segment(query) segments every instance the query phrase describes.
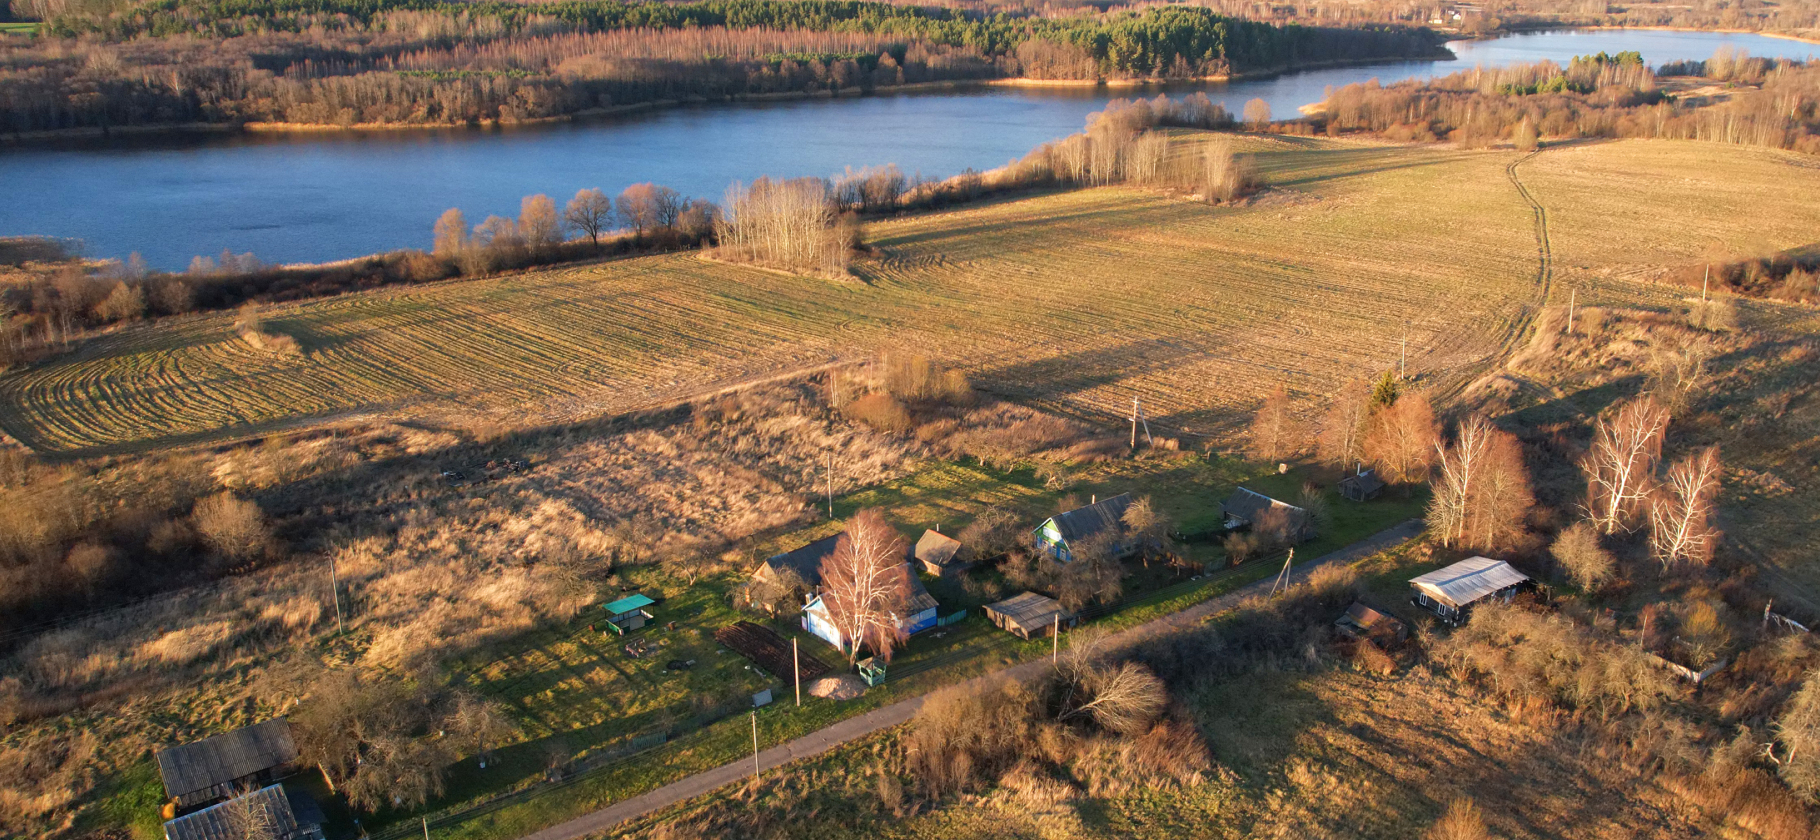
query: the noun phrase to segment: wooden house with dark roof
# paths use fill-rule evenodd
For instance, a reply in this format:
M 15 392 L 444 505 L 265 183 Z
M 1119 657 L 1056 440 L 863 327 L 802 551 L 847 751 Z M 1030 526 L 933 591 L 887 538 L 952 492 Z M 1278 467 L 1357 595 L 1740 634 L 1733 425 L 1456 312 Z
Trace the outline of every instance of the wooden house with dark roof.
M 278 718 L 191 743 L 160 750 L 155 757 L 168 796 L 181 811 L 222 800 L 249 786 L 267 785 L 290 773 L 298 754 L 287 720 Z
M 820 584 L 820 571 L 822 563 L 834 553 L 842 533 L 836 533 L 793 550 L 775 555 L 762 562 L 752 575 L 754 580 L 777 583 L 783 571 L 793 571 L 808 588 L 810 592 L 818 591 Z
M 937 626 L 939 604 L 912 570 L 909 575 L 910 591 L 904 614 L 894 617 L 898 629 L 906 637 Z M 802 628 L 843 651 L 847 650 L 847 642 L 842 631 L 834 622 L 821 596 L 816 596 L 803 607 Z
M 1134 501 L 1129 493 L 1096 501 L 1092 504 L 1062 513 L 1047 519 L 1032 532 L 1035 548 L 1065 564 L 1074 560 L 1074 548 L 1086 540 L 1112 534 L 1114 556 L 1122 559 L 1136 552 L 1141 546 L 1138 540 L 1129 535 L 1123 521 L 1124 514 Z
M 263 840 L 324 840 L 324 816 L 316 802 L 302 790 L 290 790 L 280 784 L 274 784 L 178 818 L 167 821 L 164 825 L 165 840 L 245 840 L 248 836 L 245 814 L 261 813 L 259 837 Z
M 1306 510 L 1243 487 L 1237 487 L 1222 505 L 1225 529 L 1234 530 L 1274 525 L 1272 521 L 1279 519 L 1286 536 L 1293 542 L 1301 542 L 1316 536 L 1313 518 Z

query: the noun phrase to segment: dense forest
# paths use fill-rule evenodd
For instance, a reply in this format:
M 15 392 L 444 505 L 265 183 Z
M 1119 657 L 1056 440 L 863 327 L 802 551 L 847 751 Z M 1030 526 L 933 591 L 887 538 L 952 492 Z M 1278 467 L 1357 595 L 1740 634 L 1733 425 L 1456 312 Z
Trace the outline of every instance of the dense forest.
M 1323 105 L 1321 118 L 1330 132 L 1367 131 L 1402 140 L 1450 139 L 1472 148 L 1507 139 L 1529 148 L 1543 138 L 1640 138 L 1689 139 L 1786 149 L 1820 155 L 1820 62 L 1773 61 L 1722 50 L 1708 61 L 1667 64 L 1653 71 L 1635 53 L 1582 57 L 1566 67 L 1550 62 L 1496 69 L 1476 69 L 1430 80 L 1414 80 L 1385 87 L 1372 82 L 1332 90 Z
M 166 0 L 126 6 L 46 0 L 14 0 L 15 6 L 48 21 L 39 38 L 0 40 L 0 132 L 190 123 L 276 122 L 347 125 L 369 123 L 444 125 L 524 121 L 654 101 L 879 88 L 922 82 L 1026 76 L 1045 79 L 1186 78 L 1237 72 L 1264 72 L 1312 63 L 1431 56 L 1444 51 L 1432 31 L 1401 27 L 1339 29 L 1247 22 L 1200 8 L 1173 6 L 1060 16 L 975 12 L 835 0 L 724 0 L 671 4 L 584 0 L 537 4 L 408 0 Z

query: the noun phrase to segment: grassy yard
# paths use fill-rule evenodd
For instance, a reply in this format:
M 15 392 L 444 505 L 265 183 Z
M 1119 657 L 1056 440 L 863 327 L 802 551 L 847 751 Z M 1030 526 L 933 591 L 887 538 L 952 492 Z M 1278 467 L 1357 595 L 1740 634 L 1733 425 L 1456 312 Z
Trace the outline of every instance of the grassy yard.
M 787 676 L 762 676 L 711 638 L 714 630 L 738 620 L 764 620 L 729 607 L 731 591 L 745 579 L 742 568 L 684 587 L 647 569 L 624 579 L 621 586 L 669 596 L 653 610 L 660 624 L 636 634 L 661 645 L 654 654 L 633 658 L 622 648 L 628 639 L 602 632 L 597 610 L 525 638 L 515 647 L 454 665 L 461 682 L 507 704 L 521 724 L 524 739 L 498 753 L 496 764 L 482 771 L 469 759 L 456 766 L 435 827 L 441 837 L 506 838 L 536 829 L 749 754 L 751 737 L 743 715 L 753 692 L 770 686 L 779 702 L 760 712 L 761 738 L 766 746 L 808 733 L 829 723 L 1048 652 L 1046 641 L 1022 641 L 993 627 L 978 611 L 979 605 L 1007 594 L 991 569 L 975 570 L 973 585 L 924 577 L 946 614 L 966 608 L 966 621 L 916 636 L 891 662 L 889 681 L 858 700 L 843 703 L 809 698 L 797 709 Z M 1236 483 L 1293 499 L 1301 491 L 1303 471 L 1277 476 L 1229 459 L 1174 454 L 1091 466 L 1068 493 L 1048 488 L 1030 469 L 1003 471 L 972 463 L 934 462 L 902 479 L 835 498 L 835 513 L 843 518 L 864 507 L 880 507 L 910 538 L 931 524 L 953 533 L 989 507 L 1010 508 L 1031 524 L 1056 511 L 1066 495 L 1075 502 L 1127 491 L 1150 495 L 1176 522 L 1217 521 L 1219 504 Z M 1097 622 L 1110 627 L 1131 626 L 1278 572 L 1279 564 L 1262 561 L 1200 577 L 1132 561 L 1123 607 Z M 1298 553 L 1310 559 L 1418 514 L 1423 499 L 1393 494 L 1362 506 L 1333 497 L 1334 525 Z M 546 786 L 484 813 L 456 817 L 456 812 L 504 791 L 538 786 L 552 756 L 602 760 L 605 764 L 559 786 Z M 768 624 L 838 671 L 845 667 L 841 654 L 783 617 Z M 837 530 L 839 520 L 830 520 L 768 540 L 754 555 L 783 551 Z M 1218 544 L 1206 542 L 1181 547 L 1197 563 L 1225 566 Z M 411 815 L 382 815 L 368 827 L 377 830 L 415 820 Z M 664 670 L 668 659 L 696 659 L 696 667 L 680 672 Z M 618 754 L 645 747 L 656 747 L 623 759 Z

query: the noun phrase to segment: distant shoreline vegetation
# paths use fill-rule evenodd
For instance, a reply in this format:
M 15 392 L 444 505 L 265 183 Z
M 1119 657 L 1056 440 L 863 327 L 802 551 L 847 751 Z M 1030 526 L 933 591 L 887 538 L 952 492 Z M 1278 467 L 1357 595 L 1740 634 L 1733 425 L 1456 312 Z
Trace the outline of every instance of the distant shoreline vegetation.
M 718 0 L 673 4 L 600 0 L 538 4 L 420 0 L 172 0 L 102 7 L 76 0 L 12 0 L 14 10 L 46 19 L 41 35 L 0 45 L 0 134 L 131 129 L 147 126 L 279 124 L 339 126 L 448 126 L 522 123 L 665 101 L 879 90 L 931 82 L 1004 80 L 1179 80 L 1282 71 L 1306 66 L 1448 56 L 1441 37 L 1428 29 L 1389 25 L 1337 28 L 1251 22 L 1198 7 L 1165 6 L 1056 17 L 1021 12 L 992 14 L 841 0 Z

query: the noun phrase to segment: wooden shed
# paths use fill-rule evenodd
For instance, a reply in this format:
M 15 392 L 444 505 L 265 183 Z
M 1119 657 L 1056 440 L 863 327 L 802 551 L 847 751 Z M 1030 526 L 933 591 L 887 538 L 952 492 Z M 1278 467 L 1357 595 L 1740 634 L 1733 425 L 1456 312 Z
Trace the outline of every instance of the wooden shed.
M 189 809 L 226 799 L 240 789 L 254 785 L 267 785 L 289 773 L 298 753 L 287 720 L 278 718 L 191 743 L 161 750 L 156 754 L 156 761 L 168 797 L 175 800 L 178 809 Z
M 319 807 L 308 794 L 298 790 L 287 790 L 283 785 L 275 784 L 166 822 L 163 827 L 166 840 L 245 840 L 248 832 L 242 814 L 263 813 L 261 840 L 324 840 L 323 824 L 325 819 Z
M 1282 526 L 1287 529 L 1287 536 L 1293 542 L 1303 542 L 1316 536 L 1313 518 L 1306 510 L 1243 487 L 1237 487 L 1222 505 L 1225 528 L 1229 530 L 1256 528 L 1280 516 Z
M 1372 642 L 1387 649 L 1404 640 L 1407 634 L 1407 628 L 1399 619 L 1355 601 L 1335 623 L 1338 632 L 1352 639 Z
M 1519 589 L 1530 582 L 1530 578 L 1504 562 L 1481 556 L 1475 556 L 1410 580 L 1414 595 L 1411 601 L 1434 613 L 1449 624 L 1457 625 L 1465 621 L 1469 606 L 1495 598 L 1508 602 Z
M 1338 485 L 1338 491 L 1344 498 L 1357 502 L 1363 502 L 1376 497 L 1386 487 L 1386 483 L 1381 479 L 1375 469 L 1366 469 L 1361 467 L 1355 473 L 1342 478 Z
M 1115 535 L 1114 554 L 1121 559 L 1135 553 L 1140 547 L 1138 540 L 1128 536 L 1123 521 L 1123 516 L 1133 501 L 1129 493 L 1116 496 L 1059 514 L 1046 520 L 1033 531 L 1033 542 L 1037 550 L 1048 554 L 1064 564 L 1074 560 L 1074 546 L 1085 540 L 1107 534 Z
M 1009 599 L 985 606 L 984 611 L 995 625 L 1027 640 L 1050 635 L 1057 626 L 1073 627 L 1077 620 L 1076 616 L 1064 609 L 1057 600 L 1032 592 L 1025 592 Z
M 925 573 L 938 577 L 958 574 L 965 571 L 970 565 L 965 547 L 957 540 L 935 530 L 926 530 L 914 547 L 913 554 Z

